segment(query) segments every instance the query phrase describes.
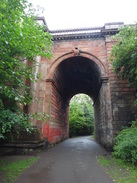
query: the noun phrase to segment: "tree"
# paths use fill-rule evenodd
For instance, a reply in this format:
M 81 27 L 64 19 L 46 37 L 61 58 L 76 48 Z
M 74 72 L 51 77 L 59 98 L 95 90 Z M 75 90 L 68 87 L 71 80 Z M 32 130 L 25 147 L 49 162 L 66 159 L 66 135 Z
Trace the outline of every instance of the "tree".
M 50 58 L 52 55 L 51 50 L 52 42 L 52 38 L 48 32 L 44 32 L 45 28 L 44 26 L 40 25 L 35 21 L 35 17 L 34 15 L 32 6 L 25 0 L 1 0 L 0 5 L 0 110 L 1 108 L 0 115 L 1 119 L 0 124 L 2 126 L 3 132 L 0 131 L 1 138 L 3 133 L 7 129 L 5 126 L 7 121 L 6 114 L 11 115 L 11 117 L 14 112 L 14 120 L 16 115 L 17 119 L 21 115 L 18 109 L 17 103 L 21 105 L 28 105 L 32 99 L 30 92 L 30 86 L 23 84 L 27 81 L 35 82 L 38 77 L 33 74 L 32 70 L 35 71 L 35 67 L 37 64 L 36 60 L 36 56 L 41 56 Z M 7 126 L 11 126 L 10 121 L 13 121 L 13 125 L 16 121 L 10 119 Z
M 78 94 L 80 95 L 75 95 L 71 100 L 70 104 L 69 121 L 69 125 L 70 137 L 75 136 L 89 135 L 93 133 L 94 129 L 94 114 L 93 110 L 92 101 L 87 95 L 83 94 Z
M 129 82 L 135 89 L 137 92 L 137 23 L 136 26 L 125 26 L 125 27 L 120 29 L 119 32 L 114 38 L 117 42 L 116 43 L 113 47 L 111 53 L 110 59 L 115 73 L 123 79 L 127 79 Z

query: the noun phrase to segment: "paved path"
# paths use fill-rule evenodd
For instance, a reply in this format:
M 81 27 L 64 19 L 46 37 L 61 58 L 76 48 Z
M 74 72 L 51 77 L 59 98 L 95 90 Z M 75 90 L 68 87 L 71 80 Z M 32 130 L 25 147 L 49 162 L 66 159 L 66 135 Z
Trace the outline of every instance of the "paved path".
M 99 146 L 95 141 L 90 139 L 90 137 L 78 137 L 80 138 L 75 138 L 69 139 L 60 144 L 55 146 L 55 147 L 48 150 L 49 151 L 44 151 L 39 154 L 39 160 L 22 174 L 15 182 L 16 183 L 111 183 L 113 182 L 108 176 L 103 169 L 97 162 L 96 160 L 96 156 L 106 153 L 104 149 Z

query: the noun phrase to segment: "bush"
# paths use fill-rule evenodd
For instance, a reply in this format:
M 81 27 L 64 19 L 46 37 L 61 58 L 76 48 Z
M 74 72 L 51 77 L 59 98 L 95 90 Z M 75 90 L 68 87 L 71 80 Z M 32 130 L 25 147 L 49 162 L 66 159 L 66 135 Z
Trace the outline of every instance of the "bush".
M 94 128 L 95 127 L 91 125 L 91 122 L 90 124 L 86 122 L 82 122 L 82 121 L 79 122 L 75 121 L 77 122 L 73 121 L 75 122 L 70 122 L 69 128 L 70 132 L 70 137 L 77 136 L 82 136 L 89 135 L 93 134 Z
M 7 134 L 11 134 L 11 139 L 12 137 L 12 132 L 14 131 L 18 132 L 18 130 L 19 128 L 26 131 L 27 132 L 31 132 L 32 126 L 31 128 L 31 124 L 32 123 L 28 122 L 28 118 L 27 115 L 26 115 L 22 112 L 17 112 L 19 113 L 11 112 L 13 111 L 6 109 L 8 110 L 1 110 L 0 113 L 0 139 L 5 139 Z
M 137 120 L 135 121 L 133 121 L 131 127 L 129 128 L 124 129 L 120 132 L 116 138 L 116 145 L 114 147 L 114 151 L 113 155 L 124 160 L 124 161 L 131 162 L 133 164 L 137 164 Z

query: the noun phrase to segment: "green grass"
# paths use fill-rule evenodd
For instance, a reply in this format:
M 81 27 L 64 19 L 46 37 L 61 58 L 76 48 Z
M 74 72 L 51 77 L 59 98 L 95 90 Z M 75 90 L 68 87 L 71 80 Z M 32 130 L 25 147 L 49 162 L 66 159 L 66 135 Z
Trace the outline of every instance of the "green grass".
M 97 160 L 99 163 L 100 164 L 104 167 L 107 174 L 111 177 L 114 182 L 119 183 L 137 183 L 137 166 L 131 165 L 133 164 L 125 163 L 123 160 L 114 158 L 110 156 L 101 156 L 97 158 Z
M 25 169 L 30 167 L 32 164 L 38 160 L 38 157 L 30 157 L 32 158 L 27 158 L 23 160 L 18 161 L 10 162 L 7 160 L 1 160 L 0 158 L 0 183 L 12 183 Z

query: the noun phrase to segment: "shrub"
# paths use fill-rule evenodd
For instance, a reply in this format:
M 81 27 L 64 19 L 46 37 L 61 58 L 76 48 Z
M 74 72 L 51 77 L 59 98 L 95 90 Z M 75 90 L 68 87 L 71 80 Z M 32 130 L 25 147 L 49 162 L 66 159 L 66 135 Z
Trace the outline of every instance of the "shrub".
M 124 161 L 131 162 L 133 164 L 137 164 L 137 120 L 135 121 L 133 121 L 131 127 L 129 128 L 124 129 L 120 132 L 116 138 L 116 145 L 114 147 L 114 151 L 113 155 L 124 160 Z
M 14 131 L 18 131 L 19 128 L 21 128 L 21 129 L 26 131 L 27 132 L 31 132 L 32 126 L 31 128 L 31 124 L 32 123 L 28 122 L 28 118 L 27 115 L 26 115 L 22 112 L 20 112 L 16 113 L 11 111 L 7 109 L 8 110 L 1 110 L 0 113 L 0 139 L 5 139 L 7 134 L 11 134 L 11 139 L 12 137 L 12 132 Z

